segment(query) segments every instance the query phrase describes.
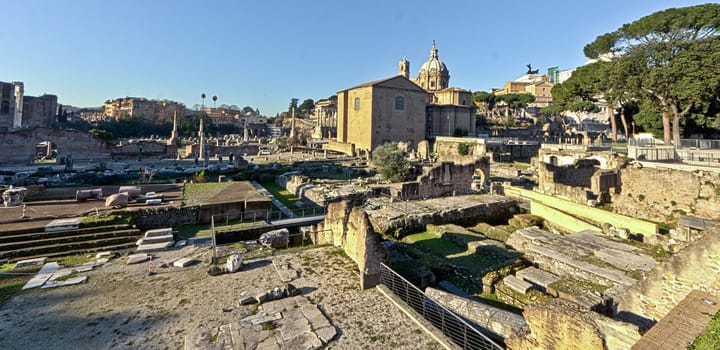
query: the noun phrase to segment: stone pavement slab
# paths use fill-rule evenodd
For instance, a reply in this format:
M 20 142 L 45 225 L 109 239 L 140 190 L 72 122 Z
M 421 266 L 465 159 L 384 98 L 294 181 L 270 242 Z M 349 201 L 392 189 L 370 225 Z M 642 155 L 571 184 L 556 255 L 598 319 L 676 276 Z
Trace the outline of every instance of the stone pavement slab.
M 196 260 L 189 258 L 182 258 L 178 260 L 176 260 L 173 264 L 173 266 L 178 267 L 185 267 L 193 264 L 197 261 Z
M 529 283 L 512 275 L 507 275 L 503 280 L 504 284 L 511 289 L 519 293 L 524 294 L 533 286 Z
M 75 218 L 57 219 L 52 221 L 45 226 L 45 232 L 59 231 L 66 230 L 73 230 L 78 229 L 80 224 L 84 218 L 80 217 L 81 218 Z
M 524 269 L 517 271 L 515 275 L 517 277 L 533 284 L 541 287 L 546 290 L 551 284 L 556 282 L 560 280 L 560 277 L 552 273 L 533 267 L 529 267 Z
M 127 263 L 128 265 L 133 264 L 141 263 L 148 260 L 150 258 L 148 254 L 141 253 L 139 254 L 133 254 L 128 256 L 128 260 Z
M 40 287 L 46 283 L 53 275 L 53 274 L 62 267 L 56 262 L 52 262 L 50 263 L 46 263 L 35 276 L 22 287 L 22 291 L 23 290 Z
M 34 265 L 41 265 L 46 263 L 47 257 L 42 257 L 40 258 L 30 259 L 18 261 L 15 265 L 14 268 L 15 268 Z
M 60 281 L 58 280 L 48 280 L 41 288 L 45 289 L 46 288 L 52 288 L 65 286 L 83 283 L 87 281 L 88 276 L 77 276 L 79 277 L 68 278 L 70 279 Z

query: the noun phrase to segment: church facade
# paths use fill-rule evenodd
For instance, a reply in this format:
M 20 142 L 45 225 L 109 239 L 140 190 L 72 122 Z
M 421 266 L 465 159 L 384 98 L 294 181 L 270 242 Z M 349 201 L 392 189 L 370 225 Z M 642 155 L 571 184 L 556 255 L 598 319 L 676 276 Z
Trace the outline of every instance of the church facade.
M 397 76 L 364 84 L 338 92 L 337 113 L 337 142 L 344 146 L 330 147 L 345 153 L 360 154 L 368 153 L 381 144 L 392 142 L 406 142 L 409 149 L 414 150 L 420 141 L 440 136 L 472 136 L 476 135 L 475 120 L 475 108 L 470 91 L 458 88 L 449 87 L 450 74 L 445 63 L 439 59 L 438 51 L 434 42 L 428 60 L 422 64 L 416 78 L 410 79 L 410 62 L 404 57 L 399 63 Z

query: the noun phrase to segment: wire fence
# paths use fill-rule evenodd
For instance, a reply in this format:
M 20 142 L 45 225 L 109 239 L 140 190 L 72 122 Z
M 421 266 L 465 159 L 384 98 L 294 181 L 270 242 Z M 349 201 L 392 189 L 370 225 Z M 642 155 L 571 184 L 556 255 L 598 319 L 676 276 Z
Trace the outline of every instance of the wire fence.
M 398 274 L 388 266 L 381 264 L 381 283 L 389 289 L 409 306 L 411 307 L 444 334 L 450 338 L 455 344 L 465 349 L 494 350 L 499 350 L 503 348 L 491 340 L 460 317 L 432 299 L 424 294 L 421 290 Z

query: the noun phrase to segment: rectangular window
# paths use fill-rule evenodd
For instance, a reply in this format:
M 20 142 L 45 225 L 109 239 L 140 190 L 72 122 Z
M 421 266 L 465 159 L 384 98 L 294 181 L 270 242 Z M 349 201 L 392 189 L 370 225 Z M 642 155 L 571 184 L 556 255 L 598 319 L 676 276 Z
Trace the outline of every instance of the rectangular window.
M 360 100 L 359 98 L 355 98 L 354 101 L 354 110 L 359 110 L 360 108 Z
M 400 96 L 397 96 L 395 99 L 395 109 L 398 110 L 404 110 L 404 97 Z

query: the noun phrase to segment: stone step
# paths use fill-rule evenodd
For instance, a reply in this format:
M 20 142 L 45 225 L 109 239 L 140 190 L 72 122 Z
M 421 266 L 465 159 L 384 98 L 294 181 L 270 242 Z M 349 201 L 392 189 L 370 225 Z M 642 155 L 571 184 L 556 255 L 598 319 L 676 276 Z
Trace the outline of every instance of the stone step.
M 139 230 L 135 229 L 127 229 L 125 230 L 120 230 L 88 233 L 63 236 L 46 237 L 40 236 L 34 239 L 28 239 L 30 236 L 23 237 L 24 239 L 20 241 L 15 241 L 7 243 L 0 243 L 0 253 L 10 251 L 38 246 L 45 246 L 49 245 L 84 241 L 93 240 L 97 240 L 109 238 L 124 237 L 134 237 L 135 239 L 139 238 L 141 234 Z
M 32 256 L 48 256 L 53 253 L 60 253 L 74 251 L 94 251 L 94 248 L 128 244 L 133 247 L 137 240 L 137 236 L 123 236 L 94 240 L 88 240 L 84 241 L 45 245 L 34 246 L 5 252 L 0 252 L 0 261 L 10 261 L 10 259 L 20 260 Z
M 109 251 L 119 251 L 124 250 L 131 249 L 136 247 L 135 242 L 130 243 L 118 244 L 115 245 L 99 246 L 93 248 L 85 249 L 71 250 L 63 251 L 52 253 L 40 254 L 28 256 L 17 257 L 11 258 L 6 261 L 13 262 L 28 259 L 39 258 L 44 257 L 49 258 L 53 258 L 65 256 L 75 255 L 98 252 Z M 0 263 L 5 260 L 0 259 Z
M 529 267 L 522 270 L 516 272 L 515 276 L 532 284 L 538 289 L 542 291 L 557 297 L 557 292 L 552 289 L 550 285 L 560 280 L 560 277 L 552 273 L 532 267 Z
M 528 290 L 532 288 L 532 284 L 525 281 L 512 275 L 507 275 L 503 280 L 504 285 L 509 288 L 517 292 L 522 294 L 526 294 Z
M 124 224 L 118 225 L 99 226 L 86 228 L 82 228 L 75 230 L 67 230 L 61 231 L 45 232 L 43 228 L 34 228 L 26 230 L 13 230 L 0 232 L 0 244 L 17 241 L 28 240 L 33 240 L 47 238 L 58 237 L 70 235 L 102 232 L 110 230 L 118 230 L 131 229 L 130 224 Z

